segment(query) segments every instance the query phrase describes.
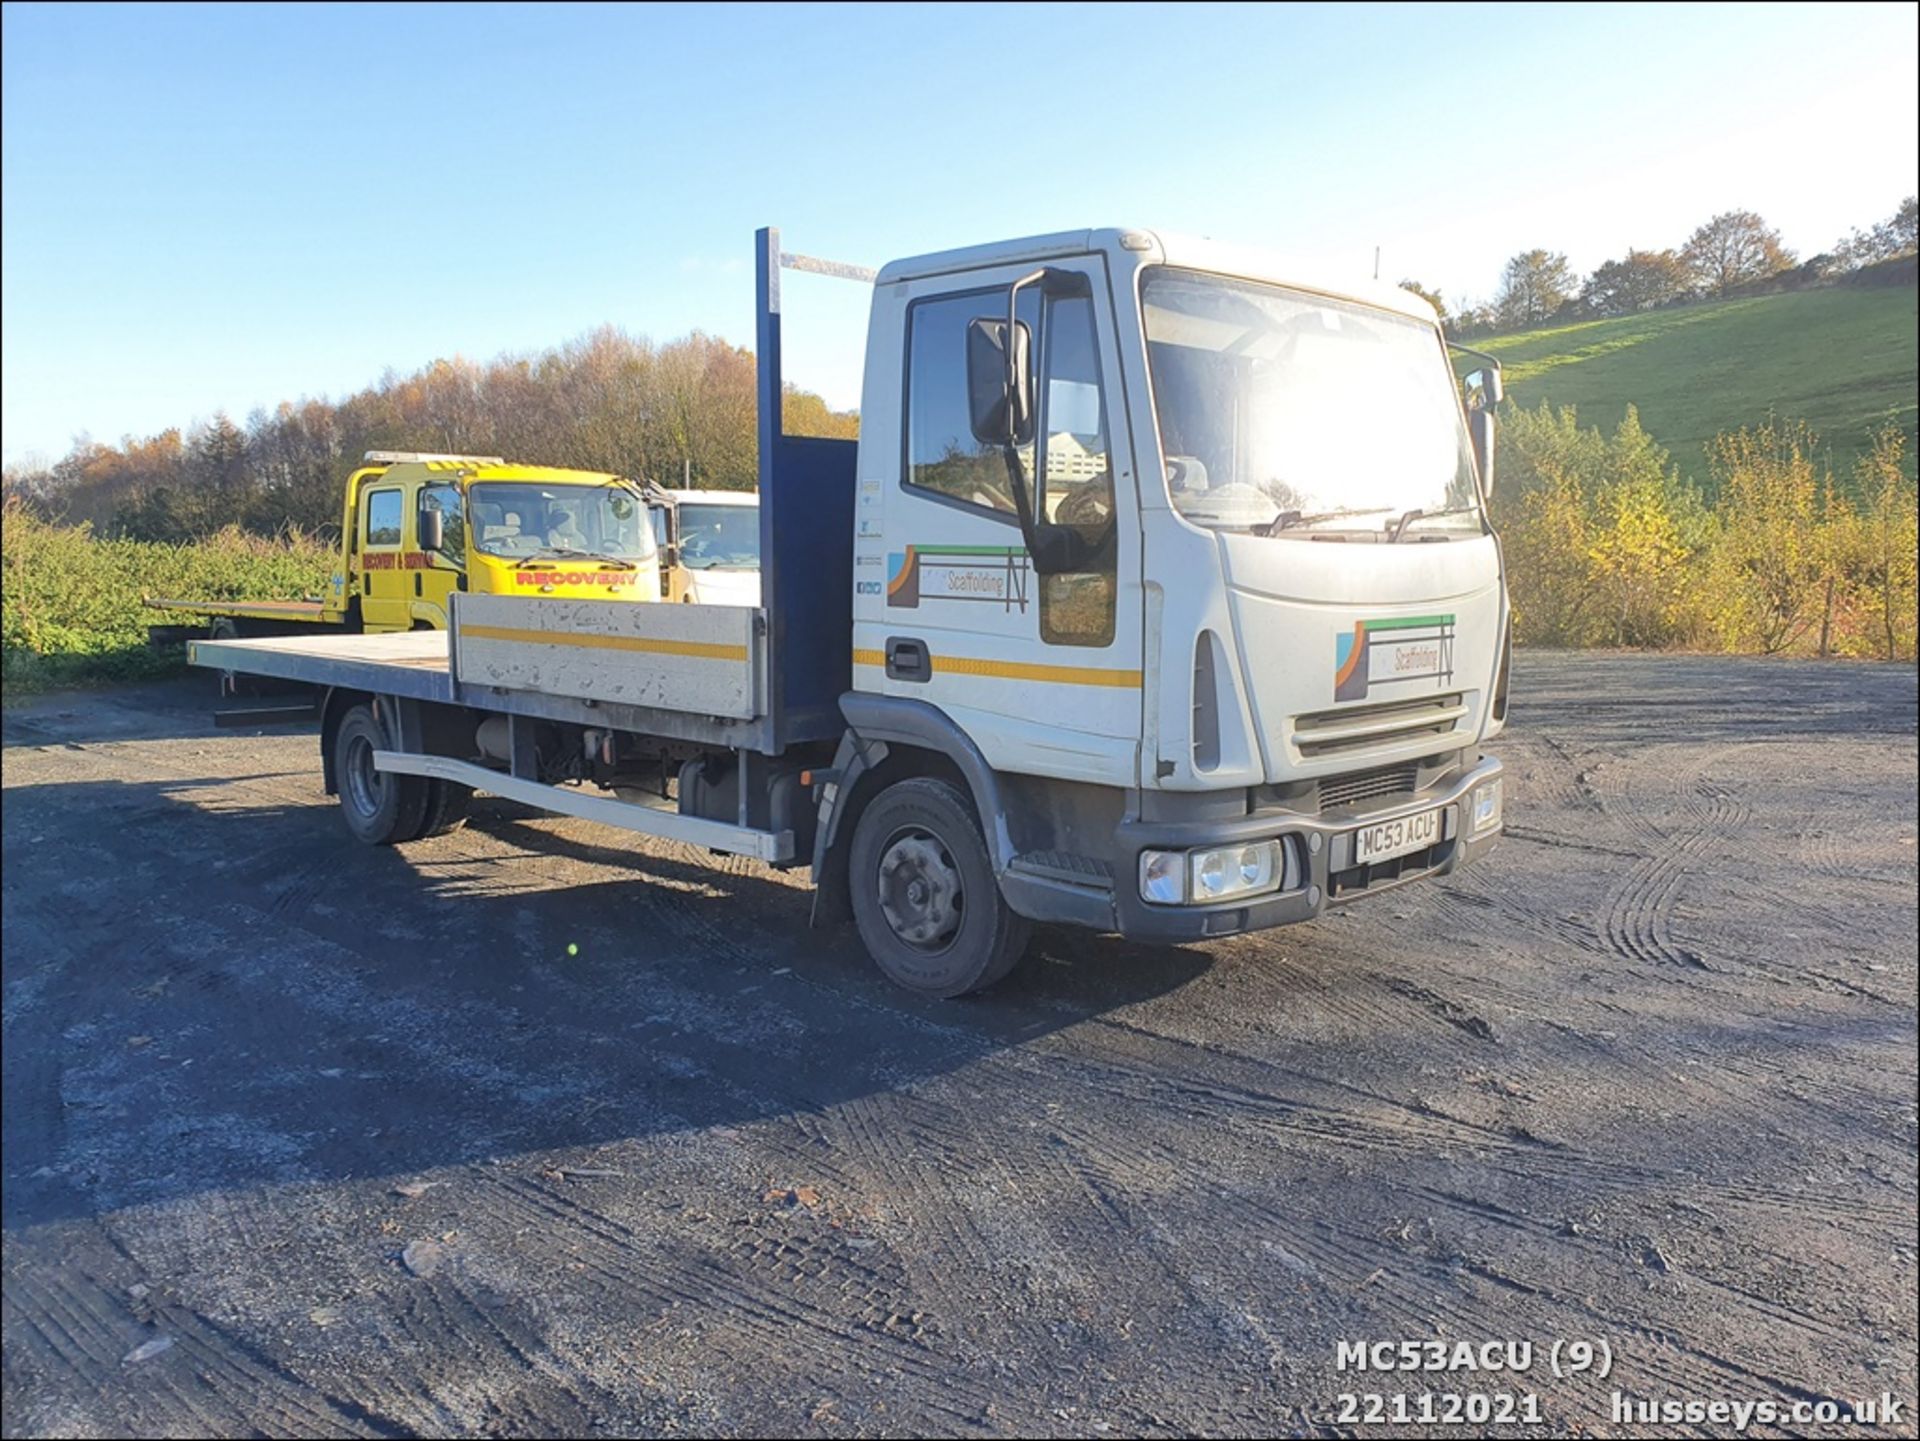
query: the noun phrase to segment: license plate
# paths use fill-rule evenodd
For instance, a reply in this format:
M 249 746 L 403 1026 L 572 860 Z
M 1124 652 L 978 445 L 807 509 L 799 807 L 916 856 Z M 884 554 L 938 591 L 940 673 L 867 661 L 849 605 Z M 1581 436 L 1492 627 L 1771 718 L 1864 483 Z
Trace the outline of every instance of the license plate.
M 1433 810 L 1362 828 L 1355 832 L 1354 864 L 1364 864 L 1391 858 L 1427 848 L 1440 840 L 1442 809 Z

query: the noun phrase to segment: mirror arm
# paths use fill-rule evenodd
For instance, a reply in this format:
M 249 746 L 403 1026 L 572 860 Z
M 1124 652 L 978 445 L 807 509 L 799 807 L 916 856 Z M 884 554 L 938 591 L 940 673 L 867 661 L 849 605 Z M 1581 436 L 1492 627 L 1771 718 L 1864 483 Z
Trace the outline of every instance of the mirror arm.
M 1447 338 L 1444 343 L 1449 350 L 1461 352 L 1482 361 L 1497 374 L 1503 370 L 1501 361 L 1494 355 Z
M 1037 527 L 1034 500 L 1028 489 L 1017 451 L 1019 406 L 1025 394 L 1016 362 L 1017 307 L 1020 290 L 1028 286 L 1043 281 L 1049 272 L 1043 266 L 1019 278 L 1009 287 L 1006 358 L 1007 438 L 1003 445 L 1003 453 L 1020 528 L 1028 551 L 1038 570 Z M 1031 423 L 1038 418 L 1030 413 L 1026 418 Z M 1035 453 L 1038 459 L 1037 435 Z
M 1494 407 L 1503 397 L 1502 364 L 1499 358 L 1487 352 L 1449 340 L 1444 341 L 1448 349 L 1466 354 L 1480 360 L 1490 371 L 1490 399 L 1472 409 L 1467 418 L 1483 505 L 1491 507 L 1494 478 Z

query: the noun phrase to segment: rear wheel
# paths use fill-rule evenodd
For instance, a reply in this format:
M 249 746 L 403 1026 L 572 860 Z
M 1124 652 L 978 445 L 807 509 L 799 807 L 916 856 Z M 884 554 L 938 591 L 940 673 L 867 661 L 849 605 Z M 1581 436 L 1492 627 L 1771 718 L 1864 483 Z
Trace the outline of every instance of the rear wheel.
M 1008 908 L 1000 892 L 971 800 L 948 782 L 919 776 L 894 784 L 870 802 L 856 826 L 849 858 L 853 911 L 863 942 L 884 973 L 895 982 L 920 994 L 951 998 L 988 987 L 1009 973 L 1025 953 L 1030 924 Z
M 334 737 L 335 774 L 343 818 L 355 838 L 370 844 L 391 844 L 413 839 L 421 834 L 430 802 L 428 781 L 421 777 L 378 771 L 374 765 L 374 752 L 390 748 L 390 741 L 370 706 L 359 705 L 346 712 Z
M 474 792 L 471 787 L 439 778 L 428 778 L 427 783 L 427 802 L 419 838 L 428 838 L 452 832 L 460 828 L 466 821 Z

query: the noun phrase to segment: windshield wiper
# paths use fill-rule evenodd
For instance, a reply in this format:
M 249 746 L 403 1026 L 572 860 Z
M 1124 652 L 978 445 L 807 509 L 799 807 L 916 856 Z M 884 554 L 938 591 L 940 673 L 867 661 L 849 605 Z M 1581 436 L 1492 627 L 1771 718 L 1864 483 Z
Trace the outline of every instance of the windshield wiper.
M 591 560 L 600 565 L 617 568 L 636 569 L 636 562 L 619 558 L 598 556 L 589 551 L 565 547 L 550 547 L 526 557 L 530 560 L 540 560 L 582 558 Z
M 1410 525 L 1416 520 L 1432 520 L 1448 516 L 1475 512 L 1478 507 L 1474 505 L 1465 505 L 1430 511 L 1416 508 L 1408 511 L 1401 515 L 1391 532 L 1391 541 L 1398 544 Z
M 1270 536 L 1291 528 L 1310 526 L 1324 521 L 1349 517 L 1390 512 L 1392 507 L 1375 507 L 1342 509 L 1307 515 L 1291 510 L 1283 511 L 1263 527 L 1258 528 L 1258 533 Z

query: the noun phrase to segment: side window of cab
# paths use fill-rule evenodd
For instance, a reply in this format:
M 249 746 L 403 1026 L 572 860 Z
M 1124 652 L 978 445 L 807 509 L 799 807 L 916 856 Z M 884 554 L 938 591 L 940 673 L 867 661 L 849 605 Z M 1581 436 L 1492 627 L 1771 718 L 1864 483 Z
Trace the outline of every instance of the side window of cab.
M 366 498 L 365 538 L 364 543 L 367 548 L 398 548 L 402 543 L 402 491 L 396 487 L 369 491 Z
M 986 513 L 1013 526 L 1018 522 L 1004 454 L 999 447 L 982 444 L 972 435 L 966 357 L 968 322 L 981 315 L 1006 315 L 1007 289 L 1003 287 L 921 299 L 909 306 L 905 484 L 941 500 Z M 1021 293 L 1020 318 L 1030 329 L 1036 325 L 1040 306 L 1038 294 L 1029 289 Z M 1022 458 L 1031 478 L 1031 455 Z

